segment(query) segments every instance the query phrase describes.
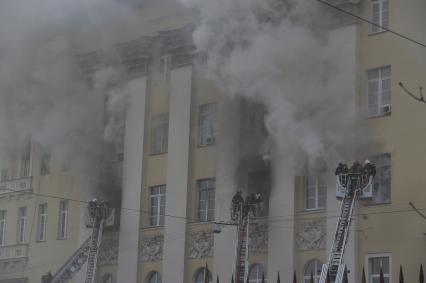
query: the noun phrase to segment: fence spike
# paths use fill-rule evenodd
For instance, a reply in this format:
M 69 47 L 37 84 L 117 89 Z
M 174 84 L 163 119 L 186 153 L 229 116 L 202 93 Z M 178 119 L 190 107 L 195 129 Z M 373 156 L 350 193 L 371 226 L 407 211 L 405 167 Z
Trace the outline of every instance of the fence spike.
M 260 282 L 265 283 L 264 273 L 262 273 L 262 281 Z
M 231 283 L 234 283 L 234 279 L 233 274 L 231 278 Z
M 280 275 L 278 271 L 277 283 L 280 283 Z
M 209 283 L 209 271 L 208 266 L 206 261 L 205 266 L 204 279 L 204 283 Z
M 217 278 L 216 283 L 219 283 L 219 278 L 217 274 Z
M 311 269 L 310 278 L 310 283 L 314 283 L 313 272 Z
M 362 283 L 366 283 L 366 281 L 365 270 L 363 266 L 362 273 Z
M 421 263 L 420 270 L 419 281 L 420 283 L 424 283 L 424 277 L 422 264 Z
M 294 269 L 293 282 L 293 283 L 297 283 L 297 279 L 296 272 Z
M 381 266 L 380 271 L 380 278 L 379 282 L 381 283 L 385 283 L 384 278 L 383 270 Z
M 399 279 L 399 283 L 404 283 L 404 278 L 403 274 L 402 265 L 400 265 Z

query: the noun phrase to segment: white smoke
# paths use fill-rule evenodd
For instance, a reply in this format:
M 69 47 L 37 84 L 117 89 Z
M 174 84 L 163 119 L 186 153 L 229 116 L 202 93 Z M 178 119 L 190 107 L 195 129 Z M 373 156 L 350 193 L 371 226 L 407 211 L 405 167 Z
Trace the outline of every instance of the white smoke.
M 133 30 L 139 19 L 129 7 L 110 0 L 46 0 L 34 2 L 22 0 L 5 0 L 0 2 L 0 160 L 4 162 L 17 152 L 22 151 L 23 146 L 30 140 L 44 148 L 49 148 L 54 159 L 67 160 L 82 172 L 94 179 L 97 173 L 93 166 L 99 159 L 102 135 L 107 139 L 113 139 L 114 132 L 110 130 L 114 125 L 116 119 L 107 122 L 107 132 L 103 133 L 104 106 L 105 96 L 113 97 L 107 100 L 106 112 L 113 117 L 115 112 L 122 112 L 124 106 L 125 88 L 120 76 L 120 71 L 108 69 L 97 72 L 90 83 L 77 63 L 76 55 L 104 48 L 111 48 L 129 31 Z
M 195 44 L 199 51 L 207 55 L 206 67 L 208 76 L 217 82 L 224 92 L 231 95 L 238 95 L 260 101 L 265 104 L 268 110 L 266 125 L 276 148 L 275 153 L 295 164 L 295 170 L 308 166 L 312 168 L 327 165 L 333 168 L 338 161 L 362 156 L 366 151 L 369 140 L 355 107 L 354 84 L 350 82 L 357 76 L 349 58 L 353 58 L 353 48 L 345 35 L 333 36 L 328 27 L 331 22 L 330 15 L 314 1 L 293 1 L 271 0 L 266 1 L 248 0 L 182 0 L 184 4 L 197 9 L 200 15 L 199 24 L 193 34 Z

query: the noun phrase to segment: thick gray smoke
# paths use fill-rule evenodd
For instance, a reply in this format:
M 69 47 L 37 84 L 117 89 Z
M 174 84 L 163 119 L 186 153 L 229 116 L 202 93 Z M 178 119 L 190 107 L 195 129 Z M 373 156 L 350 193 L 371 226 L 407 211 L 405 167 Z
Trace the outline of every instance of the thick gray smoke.
M 239 95 L 259 101 L 265 104 L 268 110 L 266 125 L 276 149 L 275 153 L 295 164 L 296 171 L 308 165 L 311 169 L 325 166 L 333 168 L 338 160 L 364 157 L 368 137 L 357 116 L 355 109 L 354 84 L 350 82 L 355 79 L 356 73 L 350 58 L 354 57 L 353 46 L 343 31 L 336 37 L 336 31 L 329 31 L 330 16 L 316 1 L 250 0 L 181 0 L 187 5 L 195 8 L 200 12 L 199 23 L 193 35 L 195 43 L 199 51 L 207 54 L 207 72 L 209 77 L 217 81 L 225 93 L 232 95 Z
M 99 151 L 102 135 L 107 139 L 114 137 L 115 120 L 114 111 L 120 112 L 124 106 L 123 98 L 117 98 L 125 92 L 118 71 L 109 69 L 96 73 L 90 83 L 77 63 L 76 55 L 102 48 L 112 47 L 120 37 L 136 25 L 136 18 L 131 10 L 110 0 L 46 0 L 34 2 L 22 0 L 6 0 L 0 2 L 0 157 L 3 162 L 19 151 L 29 140 L 51 150 L 53 159 L 67 159 L 83 172 L 91 172 L 92 162 L 99 162 Z M 111 113 L 106 130 L 103 134 L 104 101 L 107 94 L 111 94 L 107 104 L 106 111 Z

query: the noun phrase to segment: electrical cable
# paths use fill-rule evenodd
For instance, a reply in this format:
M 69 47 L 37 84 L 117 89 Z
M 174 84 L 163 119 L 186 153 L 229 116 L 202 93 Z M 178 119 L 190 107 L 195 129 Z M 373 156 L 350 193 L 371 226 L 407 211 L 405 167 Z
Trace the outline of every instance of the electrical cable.
M 375 26 L 385 31 L 387 31 L 399 37 L 409 41 L 418 45 L 422 47 L 426 48 L 426 44 L 414 39 L 407 36 L 399 32 L 397 32 L 388 28 L 373 22 L 349 11 L 348 11 L 337 6 L 324 0 L 317 0 L 318 2 L 323 4 L 329 7 L 360 20 Z

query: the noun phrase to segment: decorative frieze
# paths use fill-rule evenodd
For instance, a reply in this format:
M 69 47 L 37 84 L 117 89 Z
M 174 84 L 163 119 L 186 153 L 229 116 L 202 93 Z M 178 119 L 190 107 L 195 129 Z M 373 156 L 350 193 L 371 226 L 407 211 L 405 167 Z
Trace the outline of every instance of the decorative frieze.
M 141 258 L 142 262 L 146 262 L 161 261 L 163 256 L 163 252 L 164 236 L 159 234 L 160 235 L 147 236 L 142 239 L 141 252 Z
M 199 231 L 191 234 L 189 240 L 188 257 L 192 259 L 199 259 L 213 256 L 214 241 L 213 232 L 211 231 Z
M 310 219 L 305 219 L 301 220 L 298 226 L 297 234 L 296 238 L 297 244 L 298 249 L 303 250 L 320 250 L 325 249 L 326 245 L 326 223 L 324 218 L 314 218 Z
M 117 265 L 118 255 L 119 237 L 119 233 L 108 233 L 103 235 L 103 238 L 100 246 L 98 260 L 98 265 L 102 266 L 105 265 Z
M 252 223 L 254 224 L 250 224 L 249 239 L 249 253 L 258 255 L 263 254 L 267 254 L 268 248 L 268 225 L 261 223 Z

